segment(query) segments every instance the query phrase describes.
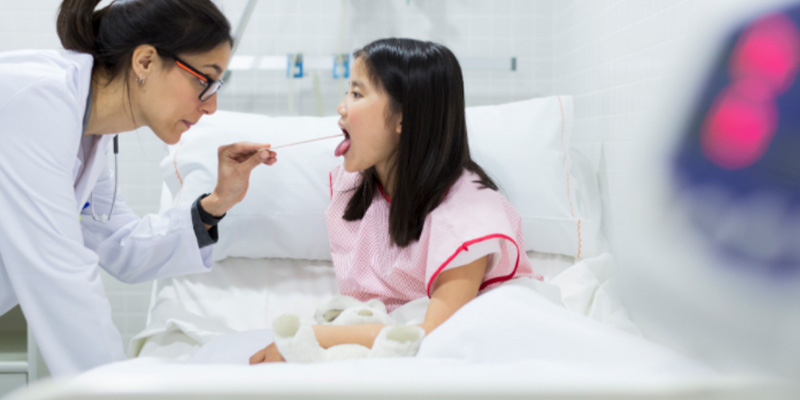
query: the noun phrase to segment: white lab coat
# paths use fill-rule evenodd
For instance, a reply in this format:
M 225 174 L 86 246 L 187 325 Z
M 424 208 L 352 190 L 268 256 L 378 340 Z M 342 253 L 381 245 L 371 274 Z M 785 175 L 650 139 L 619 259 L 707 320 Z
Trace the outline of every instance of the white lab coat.
M 92 58 L 88 55 L 64 51 L 19 51 L 0 54 L 0 316 L 19 303 L 52 375 L 70 374 L 125 358 L 121 336 L 112 322 L 110 305 L 105 295 L 97 265 L 124 282 L 139 282 L 169 276 L 206 271 L 212 266 L 212 246 L 199 249 L 193 228 L 189 204 L 160 214 L 138 218 L 119 196 L 109 223 L 94 222 L 89 208 L 81 211 L 93 191 L 96 214 L 108 213 L 114 188 L 113 176 L 106 163 L 111 135 L 83 137 L 83 120 L 92 69 Z

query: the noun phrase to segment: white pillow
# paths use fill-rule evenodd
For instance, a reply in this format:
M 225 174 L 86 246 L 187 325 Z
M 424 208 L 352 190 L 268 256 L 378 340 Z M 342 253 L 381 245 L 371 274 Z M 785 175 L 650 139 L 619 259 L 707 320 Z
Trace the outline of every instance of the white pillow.
M 600 198 L 595 171 L 589 161 L 570 146 L 573 115 L 572 98 L 567 96 L 532 99 L 508 104 L 467 108 L 467 120 L 472 156 L 494 180 L 522 216 L 526 250 L 580 257 L 598 255 L 604 248 L 600 230 Z M 220 260 L 229 257 L 266 258 L 331 259 L 323 213 L 330 199 L 329 171 L 342 160 L 334 158 L 333 152 L 340 139 L 336 138 L 277 150 L 279 162 L 271 167 L 258 167 L 252 173 L 250 187 L 245 199 L 231 210 L 220 225 L 220 241 L 215 247 L 215 259 Z M 269 143 L 274 146 L 339 133 L 336 117 L 273 117 L 241 113 L 220 111 L 214 115 L 206 117 L 183 136 L 180 143 L 170 147 L 170 152 L 161 165 L 165 183 L 175 204 L 194 201 L 200 194 L 213 190 L 216 180 L 218 146 L 240 141 Z
M 583 155 L 587 150 L 578 151 L 571 146 L 573 119 L 573 102 L 571 96 L 553 96 L 493 106 L 470 107 L 466 110 L 471 156 L 491 177 L 514 206 L 522 218 L 526 250 L 566 255 L 579 258 L 597 255 L 606 250 L 600 230 L 601 203 L 596 171 L 588 158 Z

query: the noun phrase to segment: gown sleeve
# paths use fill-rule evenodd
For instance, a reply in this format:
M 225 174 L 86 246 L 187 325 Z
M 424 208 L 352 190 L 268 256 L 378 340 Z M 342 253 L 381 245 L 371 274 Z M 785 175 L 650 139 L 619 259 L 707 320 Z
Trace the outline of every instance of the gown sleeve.
M 462 178 L 452 189 L 440 206 L 430 213 L 426 223 L 430 224 L 427 238 L 420 238 L 428 242 L 428 252 L 426 272 L 426 283 L 428 297 L 432 294 L 436 284 L 436 278 L 444 271 L 466 265 L 484 256 L 489 256 L 487 269 L 480 290 L 484 290 L 502 282 L 521 276 L 533 276 L 531 265 L 524 253 L 524 247 L 521 220 L 514 208 L 500 193 L 487 188 L 482 188 L 467 174 L 466 179 Z

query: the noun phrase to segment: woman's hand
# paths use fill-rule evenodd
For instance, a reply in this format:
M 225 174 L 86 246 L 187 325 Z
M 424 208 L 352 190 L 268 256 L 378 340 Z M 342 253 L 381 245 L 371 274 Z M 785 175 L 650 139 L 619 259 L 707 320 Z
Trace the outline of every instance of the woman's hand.
M 276 345 L 273 343 L 268 346 L 255 354 L 248 360 L 251 365 L 260 363 L 273 362 L 285 362 L 285 360 L 278 350 Z
M 277 162 L 277 154 L 267 149 L 271 146 L 262 144 L 241 142 L 218 147 L 218 178 L 217 185 L 213 192 L 201 201 L 202 208 L 211 215 L 219 217 L 223 215 L 232 207 L 243 199 L 249 186 L 249 179 L 251 171 L 258 165 L 263 164 L 271 165 Z

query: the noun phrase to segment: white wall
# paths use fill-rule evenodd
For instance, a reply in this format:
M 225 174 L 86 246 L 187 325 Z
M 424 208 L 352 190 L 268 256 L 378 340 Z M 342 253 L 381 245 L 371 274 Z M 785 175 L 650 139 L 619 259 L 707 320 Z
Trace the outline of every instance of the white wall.
M 619 230 L 618 219 L 639 204 L 635 185 L 644 166 L 675 134 L 685 109 L 690 106 L 698 83 L 718 50 L 719 42 L 734 24 L 746 16 L 789 2 L 784 0 L 596 0 L 557 0 L 553 6 L 553 93 L 575 95 L 576 118 L 574 140 L 584 146 L 601 146 L 600 180 L 604 206 L 604 230 L 609 233 Z
M 498 1 L 450 0 L 425 1 L 415 0 L 346 0 L 262 1 L 258 2 L 237 53 L 243 55 L 278 55 L 301 52 L 311 56 L 326 56 L 336 53 L 349 53 L 375 39 L 394 36 L 431 40 L 447 44 L 459 58 L 488 58 L 509 59 L 514 55 L 518 60 L 518 71 L 465 71 L 467 101 L 470 105 L 494 103 L 521 99 L 549 92 L 551 69 L 552 1 L 502 0 Z M 242 72 L 236 71 L 220 98 L 221 108 L 276 115 L 287 113 L 288 82 L 283 71 L 264 71 Z M 318 73 L 322 94 L 322 115 L 333 115 L 345 89 L 344 80 L 334 80 L 328 71 Z M 304 78 L 293 83 L 298 99 L 295 109 L 298 115 L 318 115 L 313 89 L 313 78 Z M 219 4 L 235 25 L 247 4 L 245 0 L 219 0 Z

